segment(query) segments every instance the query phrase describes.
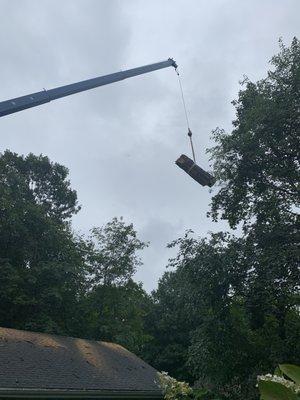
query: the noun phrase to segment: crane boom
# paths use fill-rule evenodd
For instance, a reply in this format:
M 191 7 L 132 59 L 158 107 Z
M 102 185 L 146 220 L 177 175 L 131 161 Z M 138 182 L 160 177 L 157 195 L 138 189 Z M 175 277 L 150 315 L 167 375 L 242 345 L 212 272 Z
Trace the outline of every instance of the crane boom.
M 168 60 L 118 72 L 86 80 L 48 90 L 45 90 L 27 95 L 0 102 L 0 117 L 7 115 L 29 108 L 38 106 L 59 98 L 67 96 L 91 89 L 123 80 L 132 77 L 172 66 L 177 69 L 177 63 L 170 57 Z

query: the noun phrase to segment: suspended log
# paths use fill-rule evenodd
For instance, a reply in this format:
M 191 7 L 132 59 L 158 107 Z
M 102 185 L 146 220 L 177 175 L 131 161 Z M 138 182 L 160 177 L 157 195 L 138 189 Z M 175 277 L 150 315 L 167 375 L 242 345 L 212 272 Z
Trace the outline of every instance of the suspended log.
M 214 177 L 210 174 L 197 165 L 195 162 L 185 155 L 183 153 L 176 161 L 175 163 L 188 174 L 196 181 L 203 186 L 207 186 L 212 187 L 216 181 Z

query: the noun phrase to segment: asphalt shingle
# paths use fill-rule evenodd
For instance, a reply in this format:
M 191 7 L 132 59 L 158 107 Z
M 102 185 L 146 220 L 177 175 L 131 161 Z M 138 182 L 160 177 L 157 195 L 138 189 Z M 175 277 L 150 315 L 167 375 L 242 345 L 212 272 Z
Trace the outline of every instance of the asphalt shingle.
M 0 389 L 49 389 L 72 390 L 131 391 L 146 391 L 160 393 L 160 389 L 155 382 L 157 371 L 132 353 L 121 346 L 113 343 L 86 340 L 77 338 L 66 337 L 4 328 L 0 328 Z

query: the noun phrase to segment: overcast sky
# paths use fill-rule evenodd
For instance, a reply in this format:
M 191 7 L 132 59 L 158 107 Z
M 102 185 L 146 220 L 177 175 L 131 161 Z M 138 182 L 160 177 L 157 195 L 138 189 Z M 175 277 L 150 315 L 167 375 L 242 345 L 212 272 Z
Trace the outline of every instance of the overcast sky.
M 264 77 L 270 57 L 278 51 L 278 38 L 282 37 L 285 43 L 289 44 L 293 36 L 300 36 L 300 0 L 150 0 L 0 0 L 0 101 L 41 90 L 174 57 L 179 65 L 199 164 L 205 168 L 209 166 L 205 149 L 211 145 L 210 131 L 217 126 L 230 130 L 234 112 L 231 102 L 237 95 L 240 81 L 245 74 L 253 81 Z M 165 245 L 191 228 L 199 235 L 228 228 L 225 223 L 212 223 L 206 216 L 212 194 L 183 173 L 174 163 L 181 153 L 190 154 L 186 133 L 186 128 L 177 77 L 172 67 L 53 102 L 46 105 L 0 118 L 1 150 L 9 149 L 21 154 L 33 153 L 46 155 L 69 168 L 72 187 L 77 191 L 82 210 L 73 220 L 74 228 L 86 234 L 92 226 L 101 226 L 115 216 L 123 216 L 125 221 L 133 223 L 142 239 L 151 243 L 149 248 L 143 252 L 144 264 L 136 274 L 136 279 L 143 282 L 147 291 L 155 288 L 171 254 Z

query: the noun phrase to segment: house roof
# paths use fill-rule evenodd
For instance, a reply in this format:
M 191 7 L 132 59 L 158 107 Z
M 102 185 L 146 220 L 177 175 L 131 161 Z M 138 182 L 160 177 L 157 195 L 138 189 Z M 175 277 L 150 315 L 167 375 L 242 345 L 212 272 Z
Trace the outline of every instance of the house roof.
M 10 393 L 25 393 L 27 397 L 33 397 L 42 393 L 61 397 L 73 395 L 82 397 L 83 393 L 88 397 L 158 397 L 162 396 L 160 389 L 155 382 L 157 371 L 132 353 L 121 346 L 113 343 L 87 340 L 4 328 L 0 328 L 0 396 L 8 397 Z

